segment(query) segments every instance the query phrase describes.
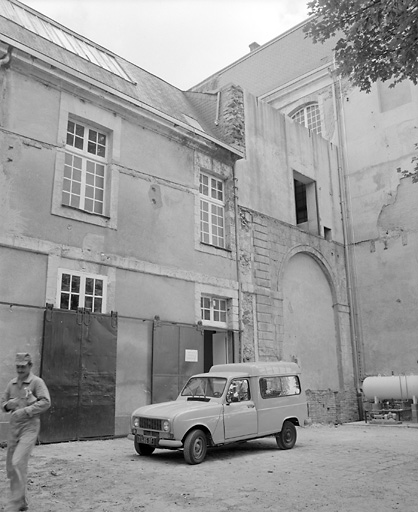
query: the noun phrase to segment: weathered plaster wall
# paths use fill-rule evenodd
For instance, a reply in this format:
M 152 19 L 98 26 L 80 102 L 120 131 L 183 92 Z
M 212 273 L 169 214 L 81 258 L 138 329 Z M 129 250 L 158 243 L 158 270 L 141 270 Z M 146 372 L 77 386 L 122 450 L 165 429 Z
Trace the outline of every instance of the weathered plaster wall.
M 329 283 L 323 270 L 311 255 L 301 252 L 291 257 L 287 262 L 283 277 L 283 323 L 284 327 L 283 354 L 285 360 L 297 360 L 304 370 L 304 376 L 306 388 L 319 390 L 330 389 L 335 391 L 339 389 L 338 367 L 340 354 L 336 336 L 336 328 L 333 307 L 333 294 Z
M 240 281 L 242 288 L 243 359 L 250 360 L 294 359 L 301 364 L 309 399 L 311 417 L 316 421 L 339 422 L 358 418 L 357 397 L 354 378 L 353 361 L 346 279 L 345 255 L 342 240 L 341 214 L 339 208 L 339 187 L 336 149 L 321 138 L 310 136 L 307 130 L 289 120 L 270 106 L 247 95 L 248 104 L 245 108 L 246 130 L 246 159 L 237 164 L 241 228 L 239 232 Z M 294 169 L 317 182 L 320 225 L 332 228 L 332 242 L 322 236 L 307 233 L 295 225 L 293 189 L 293 173 Z
M 191 324 L 195 323 L 194 290 L 195 285 L 193 281 L 189 282 L 182 280 L 136 272 L 119 270 L 116 277 L 117 284 L 116 295 L 116 302 L 118 306 L 118 311 L 123 315 L 136 318 L 154 319 L 155 314 L 166 321 L 187 323 Z
M 250 208 L 290 224 L 296 224 L 294 201 L 293 171 L 295 171 L 316 182 L 318 211 L 321 235 L 324 226 L 332 230 L 332 240 L 343 242 L 339 196 L 339 183 L 337 159 L 337 149 L 319 136 L 310 133 L 305 128 L 294 122 L 264 102 L 258 102 L 251 94 L 245 94 L 246 141 L 246 159 L 237 162 L 237 172 L 240 204 L 244 204 Z
M 0 325 L 1 331 L 0 350 L 1 354 L 0 363 L 0 395 L 4 391 L 9 380 L 16 376 L 15 359 L 16 352 L 28 352 L 32 355 L 33 361 L 33 371 L 38 374 L 40 369 L 43 325 L 44 314 L 42 309 L 31 307 L 19 307 L 0 304 Z M 7 437 L 7 432 L 9 417 L 6 413 L 0 412 L 0 441 L 4 441 Z
M 347 297 L 344 248 L 338 243 L 330 242 L 275 219 L 241 207 L 240 256 L 241 281 L 244 292 L 242 303 L 243 332 L 242 337 L 244 360 L 263 360 L 292 359 L 298 361 L 306 378 L 306 386 L 309 390 L 310 409 L 311 417 L 316 421 L 346 421 L 358 418 L 358 408 L 353 366 L 353 353 Z
M 416 347 L 416 306 L 418 302 L 418 294 L 416 285 L 418 277 L 418 270 L 416 258 L 418 251 L 418 216 L 416 206 L 416 197 L 418 185 L 413 183 L 411 178 L 403 178 L 400 182 L 390 201 L 384 204 L 373 228 L 375 236 L 355 244 L 356 270 L 358 278 L 359 304 L 361 314 L 364 345 L 365 375 L 411 373 L 418 374 L 418 357 Z
M 406 81 L 390 89 L 390 83 L 376 83 L 369 94 L 356 90 L 348 81 L 319 71 L 266 97 L 266 101 L 287 114 L 310 101 L 317 101 L 320 107 L 323 136 L 341 147 L 341 164 L 346 175 L 348 220 L 348 233 L 352 258 L 352 279 L 357 307 L 354 313 L 359 325 L 360 355 L 362 376 L 397 373 L 418 373 L 416 350 L 416 317 L 414 309 L 417 301 L 413 283 L 416 277 L 417 227 L 416 210 L 416 186 L 411 179 L 402 178 L 399 169 L 412 170 L 417 138 L 418 98 L 417 87 Z M 340 134 L 336 128 L 337 116 L 340 123 Z
M 113 104 L 112 97 L 94 96 L 94 91 L 82 93 L 73 86 L 66 91 L 65 83 L 52 77 L 36 78 L 35 73 L 11 68 L 0 70 L 2 100 L 0 126 L 0 269 L 2 277 L 0 286 L 1 318 L 2 349 L 7 356 L 0 370 L 1 387 L 14 373 L 13 359 L 16 349 L 29 349 L 40 362 L 43 327 L 43 309 L 47 301 L 56 305 L 58 268 L 105 275 L 108 280 L 107 312 L 115 311 L 119 313 L 117 354 L 116 431 L 119 435 L 128 432 L 130 414 L 134 408 L 149 401 L 150 359 L 152 336 L 151 320 L 158 314 L 162 320 L 195 324 L 200 318 L 198 290 L 220 290 L 232 299 L 231 328 L 238 328 L 234 216 L 232 165 L 231 155 L 223 150 L 168 133 L 167 128 Z M 58 174 L 63 168 L 66 125 L 69 113 L 108 129 L 111 154 L 109 183 L 111 195 L 107 218 L 95 219 L 92 215 L 62 207 Z M 229 181 L 227 192 L 228 250 L 199 247 L 199 172 L 201 168 Z M 8 302 L 17 303 L 10 310 Z
M 391 90 L 387 84 L 376 83 L 368 95 L 351 88 L 346 89 L 343 103 L 347 148 L 347 166 L 351 230 L 358 297 L 358 310 L 364 354 L 364 376 L 380 374 L 418 373 L 418 360 L 416 346 L 416 314 L 417 294 L 415 285 L 417 277 L 418 221 L 416 203 L 418 185 L 413 183 L 411 178 L 403 178 L 398 169 L 411 170 L 413 166 L 411 162 L 417 140 L 418 102 L 418 88 L 408 82 L 404 82 Z

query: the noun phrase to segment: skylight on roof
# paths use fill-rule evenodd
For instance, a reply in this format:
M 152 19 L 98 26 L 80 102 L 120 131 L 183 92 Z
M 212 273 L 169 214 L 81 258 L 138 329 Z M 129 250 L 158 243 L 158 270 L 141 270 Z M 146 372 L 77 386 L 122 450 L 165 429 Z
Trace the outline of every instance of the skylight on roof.
M 88 61 L 128 81 L 133 82 L 132 80 L 112 55 L 108 53 L 70 32 L 65 30 L 57 24 L 54 24 L 19 6 L 6 0 L 0 0 L 0 15 L 22 26 L 28 30 L 54 43 Z
M 195 128 L 200 129 L 198 130 L 204 131 L 202 127 L 198 121 L 191 117 L 185 114 L 183 114 L 183 116 L 187 122 L 189 124 Z

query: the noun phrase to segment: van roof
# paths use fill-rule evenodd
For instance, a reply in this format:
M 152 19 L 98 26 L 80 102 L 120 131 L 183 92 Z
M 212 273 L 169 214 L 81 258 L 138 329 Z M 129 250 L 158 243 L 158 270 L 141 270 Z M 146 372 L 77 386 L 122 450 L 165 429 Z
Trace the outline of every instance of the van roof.
M 267 375 L 290 374 L 300 374 L 300 368 L 296 363 L 292 362 L 278 361 L 280 362 L 254 362 L 240 363 L 220 364 L 212 366 L 208 373 L 234 373 L 239 372 L 248 374 L 250 376 Z

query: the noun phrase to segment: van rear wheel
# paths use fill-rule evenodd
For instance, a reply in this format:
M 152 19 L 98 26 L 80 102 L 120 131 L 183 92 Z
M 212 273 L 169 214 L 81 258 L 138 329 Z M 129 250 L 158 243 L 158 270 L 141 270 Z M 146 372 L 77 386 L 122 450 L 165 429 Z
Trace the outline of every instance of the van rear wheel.
M 283 450 L 291 449 L 295 445 L 297 437 L 296 426 L 290 421 L 285 421 L 283 425 L 280 433 L 276 435 L 276 441 L 279 448 Z

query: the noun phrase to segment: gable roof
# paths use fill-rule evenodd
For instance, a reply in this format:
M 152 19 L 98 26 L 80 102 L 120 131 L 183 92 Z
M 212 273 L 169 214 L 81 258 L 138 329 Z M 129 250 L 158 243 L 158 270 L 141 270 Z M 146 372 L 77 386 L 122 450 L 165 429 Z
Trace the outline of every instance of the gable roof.
M 240 59 L 204 80 L 190 89 L 195 92 L 214 91 L 230 83 L 239 85 L 256 96 L 261 96 L 295 79 L 332 62 L 333 56 L 333 51 L 337 38 L 331 38 L 323 43 L 314 44 L 311 39 L 306 37 L 303 29 L 309 21 L 308 19 L 267 43 L 252 51 Z

